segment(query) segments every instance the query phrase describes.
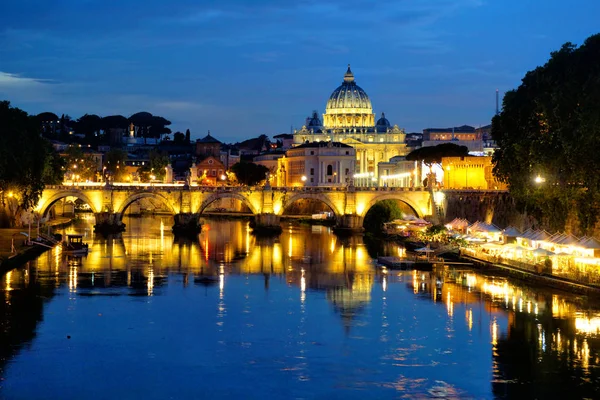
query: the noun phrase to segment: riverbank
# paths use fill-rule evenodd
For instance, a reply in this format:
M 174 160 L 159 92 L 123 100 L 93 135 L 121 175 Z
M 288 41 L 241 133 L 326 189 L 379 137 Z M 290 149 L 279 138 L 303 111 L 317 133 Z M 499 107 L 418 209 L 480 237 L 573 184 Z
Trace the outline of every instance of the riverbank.
M 574 293 L 589 296 L 600 297 L 600 287 L 586 284 L 563 277 L 556 276 L 545 273 L 539 273 L 529 270 L 513 266 L 498 262 L 492 262 L 464 254 L 460 254 L 459 258 L 473 263 L 475 268 L 483 272 L 492 272 L 496 275 L 498 274 L 525 282 L 540 285 Z
M 29 227 L 23 227 L 19 228 L 12 228 L 0 229 L 0 275 L 20 266 L 36 258 L 41 254 L 50 249 L 50 248 L 40 245 L 27 245 L 27 236 L 29 233 Z M 72 218 L 61 217 L 49 221 L 46 225 L 40 229 L 41 233 L 48 229 L 62 228 L 67 226 L 72 223 Z M 33 237 L 37 235 L 37 225 L 34 230 L 33 226 L 30 233 Z M 13 246 L 15 251 L 11 251 Z

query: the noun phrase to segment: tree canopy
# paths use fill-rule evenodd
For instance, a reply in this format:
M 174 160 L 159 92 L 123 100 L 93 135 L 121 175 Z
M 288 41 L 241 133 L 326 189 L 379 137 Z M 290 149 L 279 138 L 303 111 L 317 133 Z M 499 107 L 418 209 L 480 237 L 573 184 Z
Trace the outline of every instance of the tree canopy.
M 53 167 L 51 154 L 52 150 L 48 143 L 39 133 L 39 120 L 35 117 L 31 117 L 25 112 L 17 108 L 11 107 L 9 101 L 0 101 L 0 157 L 0 203 L 4 203 L 6 196 L 17 198 L 22 209 L 26 209 L 36 204 L 44 188 L 44 179 L 52 174 Z
M 502 181 L 508 183 L 511 194 L 522 208 L 545 221 L 552 229 L 563 229 L 568 218 L 570 210 L 576 210 L 582 232 L 594 227 L 598 215 L 600 199 L 600 175 L 596 172 L 598 156 L 600 152 L 600 83 L 600 33 L 588 38 L 580 48 L 568 42 L 559 50 L 551 53 L 549 61 L 544 65 L 528 72 L 517 89 L 507 92 L 503 100 L 502 112 L 493 119 L 492 136 L 500 147 L 493 155 L 494 173 Z
M 441 163 L 443 157 L 461 157 L 468 156 L 468 148 L 465 146 L 460 146 L 453 143 L 444 143 L 434 146 L 428 146 L 419 148 L 413 151 L 406 156 L 406 160 L 411 161 L 421 161 L 427 165 L 438 163 Z
M 165 152 L 150 151 L 148 155 L 149 161 L 143 165 L 138 168 L 138 173 L 142 181 L 147 182 L 152 180 L 152 176 L 154 176 L 154 179 L 163 180 L 166 174 L 165 168 L 169 165 L 170 160 L 168 154 Z
M 231 170 L 235 175 L 238 182 L 243 185 L 254 186 L 260 182 L 266 179 L 266 174 L 270 171 L 267 167 L 253 163 L 243 162 L 234 164 L 231 168 Z

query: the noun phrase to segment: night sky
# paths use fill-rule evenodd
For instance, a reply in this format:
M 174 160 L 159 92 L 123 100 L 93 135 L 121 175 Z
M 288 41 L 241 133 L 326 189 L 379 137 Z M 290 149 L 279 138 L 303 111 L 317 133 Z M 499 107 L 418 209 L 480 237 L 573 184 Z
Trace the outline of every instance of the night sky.
M 390 121 L 412 133 L 426 128 L 468 124 L 476 126 L 489 124 L 495 108 L 495 90 L 502 92 L 517 87 L 525 72 L 545 63 L 550 53 L 566 42 L 581 44 L 588 36 L 599 32 L 600 0 L 422 0 L 337 1 L 329 0 L 175 0 L 171 2 L 160 0 L 1 0 L 0 5 L 0 97 L 33 114 L 49 111 L 77 118 L 88 112 L 102 116 L 147 111 L 171 119 L 173 131 L 190 128 L 193 138 L 205 136 L 207 129 L 221 141 L 236 141 L 262 134 L 271 136 L 301 127 L 313 109 L 323 114 L 328 96 L 341 82 L 349 62 L 358 83 L 369 95 L 378 118 L 382 110 Z

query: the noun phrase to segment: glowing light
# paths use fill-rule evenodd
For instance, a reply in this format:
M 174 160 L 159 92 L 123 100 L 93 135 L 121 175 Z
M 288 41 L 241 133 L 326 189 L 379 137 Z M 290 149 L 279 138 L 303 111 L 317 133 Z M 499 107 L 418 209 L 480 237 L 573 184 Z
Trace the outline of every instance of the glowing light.
M 152 296 L 153 295 L 154 279 L 154 275 L 153 268 L 151 267 L 148 268 L 148 273 L 147 290 L 148 296 Z
M 78 275 L 77 266 L 73 265 L 70 267 L 69 276 L 69 291 L 72 292 L 76 292 L 77 285 L 78 279 Z
M 382 288 L 383 292 L 386 292 L 387 290 L 387 275 L 384 275 L 382 281 Z
M 12 290 L 11 283 L 12 274 L 12 270 L 8 272 L 7 272 L 5 276 L 6 286 L 5 284 L 5 289 L 7 292 Z
M 470 332 L 472 330 L 473 322 L 473 314 L 472 309 L 470 309 L 466 311 L 466 315 L 467 325 Z
M 491 326 L 492 341 L 491 342 L 492 345 L 495 346 L 497 345 L 498 333 L 498 325 L 496 320 L 494 319 Z

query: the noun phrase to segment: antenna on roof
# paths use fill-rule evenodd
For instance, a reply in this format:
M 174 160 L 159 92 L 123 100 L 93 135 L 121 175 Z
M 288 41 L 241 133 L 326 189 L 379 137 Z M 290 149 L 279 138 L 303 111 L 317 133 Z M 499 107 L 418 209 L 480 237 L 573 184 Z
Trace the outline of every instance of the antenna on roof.
M 496 106 L 495 115 L 498 115 L 499 113 L 499 91 L 500 90 L 496 89 Z

